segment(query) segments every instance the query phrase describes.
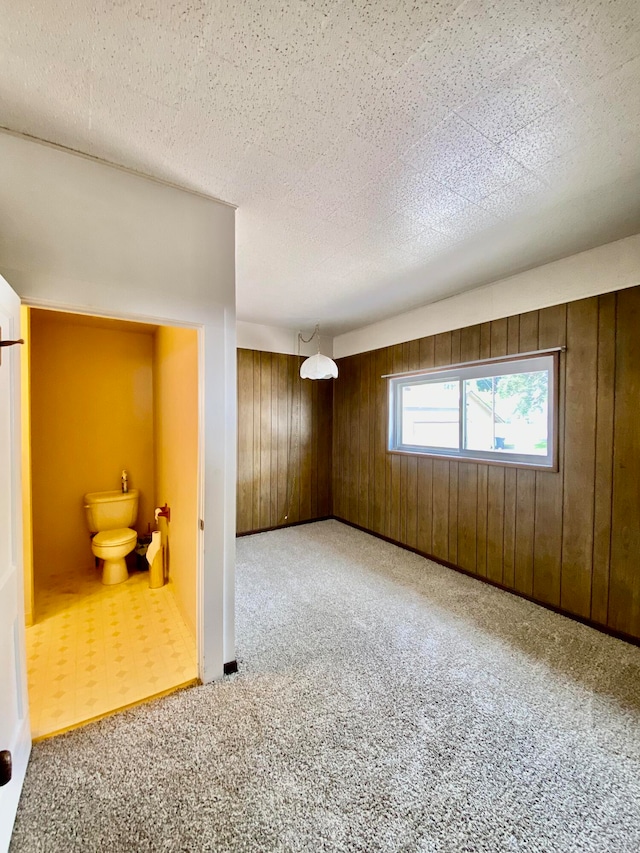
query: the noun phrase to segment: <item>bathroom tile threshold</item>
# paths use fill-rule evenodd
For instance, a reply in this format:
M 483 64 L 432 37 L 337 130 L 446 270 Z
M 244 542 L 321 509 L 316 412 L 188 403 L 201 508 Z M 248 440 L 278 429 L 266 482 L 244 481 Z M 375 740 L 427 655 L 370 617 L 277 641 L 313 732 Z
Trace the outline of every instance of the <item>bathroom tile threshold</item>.
M 155 590 L 148 587 L 148 572 L 132 572 L 126 582 L 111 586 L 102 585 L 100 569 L 51 575 L 45 588 L 39 591 L 36 602 L 36 622 L 27 629 L 28 677 L 32 738 L 39 739 L 59 733 L 197 682 L 197 660 L 195 640 L 180 614 L 171 583 Z
M 178 691 L 202 684 L 198 677 L 185 682 L 171 687 L 154 694 L 141 699 L 113 709 L 98 714 L 94 716 L 65 726 L 57 730 L 31 737 L 34 744 L 66 733 L 114 715 L 132 708 L 140 706 L 161 698 Z

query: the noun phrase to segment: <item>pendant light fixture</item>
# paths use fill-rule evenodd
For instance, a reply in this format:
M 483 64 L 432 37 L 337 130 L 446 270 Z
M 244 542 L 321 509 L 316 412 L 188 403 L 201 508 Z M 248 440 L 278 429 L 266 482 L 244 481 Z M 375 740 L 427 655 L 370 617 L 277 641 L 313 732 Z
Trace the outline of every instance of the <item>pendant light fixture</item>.
M 306 339 L 298 331 L 298 355 L 300 355 L 300 343 L 310 343 L 317 335 L 318 343 L 318 352 L 314 355 L 307 358 L 300 366 L 300 374 L 301 378 L 315 380 L 337 378 L 338 374 L 338 368 L 336 363 L 330 358 L 320 353 L 320 343 L 319 324 L 316 324 L 314 331 L 310 338 Z

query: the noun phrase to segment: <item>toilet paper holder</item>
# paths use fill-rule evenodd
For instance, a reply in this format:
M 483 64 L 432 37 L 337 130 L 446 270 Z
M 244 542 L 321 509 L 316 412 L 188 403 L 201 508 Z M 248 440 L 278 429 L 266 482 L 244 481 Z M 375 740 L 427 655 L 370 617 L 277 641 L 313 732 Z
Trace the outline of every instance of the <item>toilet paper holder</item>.
M 155 521 L 157 522 L 160 517 L 164 517 L 170 523 L 170 515 L 171 511 L 167 504 L 162 507 L 156 507 L 155 512 Z

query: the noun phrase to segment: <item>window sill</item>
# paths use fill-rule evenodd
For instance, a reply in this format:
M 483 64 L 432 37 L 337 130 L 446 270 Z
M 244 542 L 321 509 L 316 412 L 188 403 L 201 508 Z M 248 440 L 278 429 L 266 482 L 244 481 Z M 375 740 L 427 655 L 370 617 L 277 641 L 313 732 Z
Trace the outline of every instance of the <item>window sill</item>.
M 558 473 L 559 467 L 557 463 L 551 466 L 525 462 L 508 460 L 479 458 L 456 455 L 427 453 L 414 451 L 405 450 L 387 449 L 386 452 L 390 455 L 395 455 L 403 457 L 411 457 L 428 459 L 452 461 L 482 465 L 505 467 L 535 471 L 541 471 L 549 473 Z

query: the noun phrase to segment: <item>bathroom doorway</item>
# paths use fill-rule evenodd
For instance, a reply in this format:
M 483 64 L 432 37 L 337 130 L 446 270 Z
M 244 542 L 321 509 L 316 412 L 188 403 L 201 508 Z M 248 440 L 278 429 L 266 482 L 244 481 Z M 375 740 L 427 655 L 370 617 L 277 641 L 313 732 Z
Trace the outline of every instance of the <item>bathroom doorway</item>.
M 23 336 L 26 340 L 23 381 L 23 464 L 25 537 L 25 594 L 27 617 L 27 644 L 32 733 L 37 740 L 197 681 L 197 581 L 200 562 L 200 456 L 198 346 L 198 329 L 23 307 Z M 139 495 L 131 550 L 126 557 L 128 577 L 121 583 L 105 585 L 87 520 L 84 494 L 120 490 L 124 470 L 128 488 Z M 167 582 L 158 587 L 158 562 L 154 563 L 156 583 L 150 587 L 148 565 L 144 552 L 152 529 L 159 527 L 163 546 L 160 577 Z M 155 519 L 155 508 L 167 505 L 171 517 Z

